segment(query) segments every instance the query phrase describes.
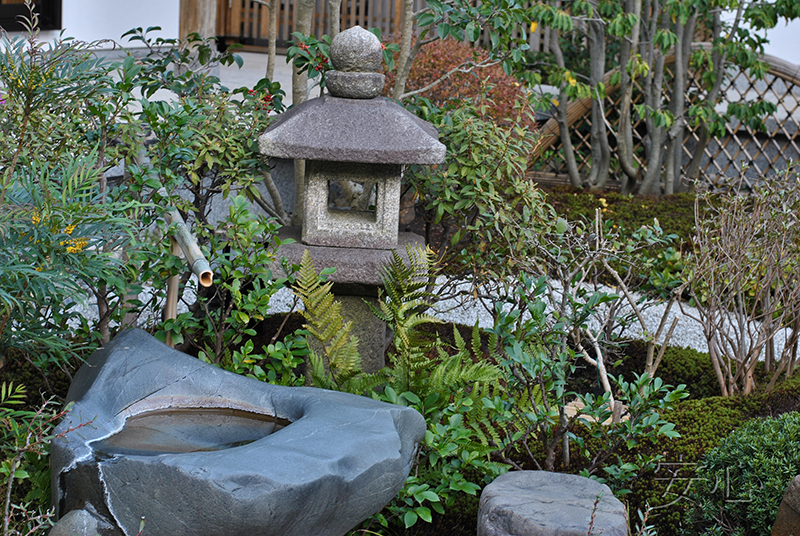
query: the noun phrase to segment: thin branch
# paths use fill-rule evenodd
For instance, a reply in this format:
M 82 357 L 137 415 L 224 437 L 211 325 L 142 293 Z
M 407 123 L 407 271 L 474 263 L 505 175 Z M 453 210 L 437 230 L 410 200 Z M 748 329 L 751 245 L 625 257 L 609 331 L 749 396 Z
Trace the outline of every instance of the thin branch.
M 469 62 L 465 62 L 449 71 L 433 82 L 422 88 L 412 91 L 404 93 L 399 100 L 403 100 L 407 98 L 427 91 L 442 83 L 456 73 L 469 73 L 476 69 L 489 67 L 498 64 L 501 60 L 485 60 L 479 63 Z M 466 69 L 464 65 L 470 65 Z

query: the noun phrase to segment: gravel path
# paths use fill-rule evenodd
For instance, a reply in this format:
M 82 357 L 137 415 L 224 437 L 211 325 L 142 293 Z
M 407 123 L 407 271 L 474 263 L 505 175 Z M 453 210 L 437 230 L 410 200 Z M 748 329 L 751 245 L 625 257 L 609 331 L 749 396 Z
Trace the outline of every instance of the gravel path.
M 698 317 L 697 309 L 684 304 L 682 309 L 676 303 L 669 312 L 665 332 L 674 319 L 678 317 L 678 323 L 668 344 L 672 346 L 689 348 L 702 352 L 708 352 L 708 346 L 701 325 L 691 317 Z M 438 301 L 434 308 L 433 315 L 445 321 L 471 326 L 477 321 L 480 328 L 490 328 L 493 324 L 493 317 L 479 301 L 471 298 L 461 298 Z M 644 310 L 643 315 L 649 333 L 655 333 L 666 308 L 666 304 L 656 304 Z M 276 313 L 288 310 L 292 302 L 292 293 L 286 289 L 273 296 L 272 307 Z M 790 330 L 785 329 L 780 331 L 776 337 L 776 355 L 780 355 L 786 340 L 790 334 Z M 642 331 L 637 321 L 626 333 L 633 337 L 642 337 Z M 659 341 L 663 342 L 664 332 Z
M 465 292 L 467 296 L 456 299 L 441 300 L 435 305 L 432 314 L 441 320 L 471 326 L 477 322 L 480 328 L 490 328 L 493 324 L 493 317 L 479 301 L 468 296 L 469 293 Z M 691 317 L 697 315 L 697 310 L 684 304 L 682 310 L 677 304 L 672 307 L 667 320 L 668 327 L 674 318 L 678 317 L 678 324 L 669 342 L 669 346 L 685 347 L 704 352 L 708 351 L 707 343 L 700 324 Z M 283 289 L 273 296 L 270 306 L 273 313 L 281 313 L 290 310 L 293 302 L 293 294 L 287 289 Z M 657 328 L 666 307 L 665 303 L 648 307 L 643 314 L 649 332 L 654 333 Z M 780 355 L 786 340 L 790 334 L 790 330 L 785 329 L 780 331 L 776 337 L 776 355 Z M 93 302 L 79 306 L 85 317 L 96 319 L 97 311 Z M 642 332 L 637 322 L 626 333 L 633 337 L 641 337 Z M 141 326 L 153 321 L 152 315 L 144 315 L 138 320 Z M 193 291 L 187 290 L 184 297 L 187 302 L 193 301 Z M 147 301 L 151 296 L 146 289 L 140 297 L 141 301 Z M 179 302 L 179 313 L 186 310 L 185 303 Z M 663 335 L 659 342 L 663 342 Z

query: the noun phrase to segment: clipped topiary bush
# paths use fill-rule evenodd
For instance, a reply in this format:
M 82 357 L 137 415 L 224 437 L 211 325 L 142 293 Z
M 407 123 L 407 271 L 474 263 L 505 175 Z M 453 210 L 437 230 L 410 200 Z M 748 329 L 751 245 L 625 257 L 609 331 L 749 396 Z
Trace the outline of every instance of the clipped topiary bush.
M 797 447 L 800 436 L 800 413 L 790 412 L 775 418 L 759 418 L 751 420 L 723 439 L 717 447 L 707 453 L 697 471 L 697 486 L 690 496 L 696 505 L 692 513 L 692 524 L 687 530 L 692 534 L 706 534 L 714 527 L 717 534 L 720 528 L 724 534 L 748 536 L 766 536 L 770 534 L 785 489 L 793 477 L 800 473 L 800 451 Z

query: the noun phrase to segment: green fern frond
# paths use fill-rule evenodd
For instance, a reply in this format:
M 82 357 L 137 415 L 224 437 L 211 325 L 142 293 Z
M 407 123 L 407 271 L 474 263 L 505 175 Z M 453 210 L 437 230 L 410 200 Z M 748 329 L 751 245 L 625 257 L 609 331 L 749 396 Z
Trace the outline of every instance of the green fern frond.
M 476 320 L 472 330 L 471 344 L 471 348 L 474 355 L 481 355 L 481 345 L 480 332 L 478 326 L 478 321 Z M 497 335 L 493 334 L 495 337 Z
M 314 354 L 318 363 L 312 359 L 311 379 L 318 387 L 345 389 L 343 385 L 361 373 L 361 362 L 358 350 L 358 338 L 351 335 L 352 321 L 345 322 L 341 315 L 341 303 L 334 299 L 331 282 L 322 282 L 315 269 L 309 253 L 307 249 L 303 254 L 293 291 L 302 301 L 304 308 L 302 314 L 307 323 L 303 326 L 320 344 L 323 355 Z
M 352 379 L 348 380 L 347 387 L 347 391 L 354 394 L 366 395 L 372 392 L 378 387 L 386 383 L 387 379 L 385 371 L 380 371 L 375 373 L 369 374 L 364 373 L 353 377 Z
M 453 331 L 454 341 L 456 345 L 456 349 L 458 350 L 458 355 L 465 356 L 469 354 L 466 348 L 466 344 L 464 340 L 454 323 L 453 327 Z
M 311 378 L 314 386 L 325 389 L 333 389 L 333 383 L 330 375 L 326 368 L 323 360 L 317 353 L 310 349 L 309 360 L 311 367 Z

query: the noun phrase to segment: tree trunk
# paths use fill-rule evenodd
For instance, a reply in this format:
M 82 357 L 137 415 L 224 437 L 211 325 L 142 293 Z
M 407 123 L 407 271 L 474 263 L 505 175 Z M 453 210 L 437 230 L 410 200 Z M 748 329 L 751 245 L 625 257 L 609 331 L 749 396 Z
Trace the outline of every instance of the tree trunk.
M 342 0 L 328 0 L 329 12 L 329 25 L 328 34 L 331 40 L 340 32 L 340 22 L 341 4 Z
M 397 74 L 392 94 L 392 96 L 396 101 L 402 96 L 405 91 L 405 87 L 413 60 L 412 53 L 413 27 L 413 8 L 414 4 L 413 0 L 405 0 L 403 7 L 401 43 L 397 65 Z
M 684 109 L 684 95 L 685 75 L 681 51 L 684 38 L 684 25 L 677 19 L 675 25 L 675 32 L 677 40 L 675 48 L 674 78 L 670 102 L 670 109 L 676 122 L 668 133 L 668 142 L 666 154 L 666 165 L 664 183 L 664 193 L 668 195 L 674 193 L 675 184 L 680 181 L 681 164 L 675 160 L 680 157 L 682 142 L 682 125 Z
M 662 161 L 666 132 L 664 127 L 657 127 L 653 118 L 648 116 L 646 121 L 648 136 L 650 144 L 647 154 L 647 168 L 639 193 L 646 194 L 661 194 Z M 650 75 L 646 78 L 645 91 L 645 103 L 648 109 L 654 111 L 661 109 L 665 60 L 663 52 L 651 42 L 649 46 L 649 63 L 651 67 Z M 651 24 L 651 36 L 655 34 L 655 15 L 659 9 L 659 2 L 656 0 L 653 4 L 653 20 Z M 668 27 L 669 20 L 669 12 L 665 8 L 659 28 L 664 29 Z
M 266 78 L 272 81 L 274 77 L 275 64 L 276 58 L 277 23 L 278 11 L 278 4 L 277 0 L 269 0 L 269 17 L 268 54 L 268 62 L 266 74 Z
M 620 91 L 623 95 L 620 110 L 619 129 L 617 137 L 617 143 L 620 165 L 623 172 L 622 181 L 622 192 L 627 194 L 633 192 L 637 182 L 641 180 L 639 170 L 633 165 L 633 146 L 631 116 L 632 97 L 634 76 L 638 59 L 633 56 L 638 53 L 640 29 L 642 22 L 641 18 L 642 8 L 642 0 L 627 0 L 626 11 L 635 15 L 636 19 L 632 29 L 630 40 L 623 39 L 620 56 L 620 68 L 621 72 L 620 85 Z M 631 73 L 627 72 L 630 64 Z
M 571 141 L 567 113 L 568 100 L 564 92 L 564 85 L 562 84 L 559 94 L 559 99 L 556 108 L 556 114 L 562 146 L 563 155 L 567 168 L 571 185 L 579 188 L 583 186 L 579 175 L 573 147 Z M 556 61 L 557 66 L 561 69 L 565 69 L 565 63 L 562 50 L 559 41 L 560 37 L 557 29 L 551 27 L 550 32 L 550 47 Z
M 726 397 L 730 395 L 725 377 L 721 368 L 720 361 L 720 357 L 715 339 L 707 335 L 707 339 L 709 343 L 709 356 L 721 390 L 721 395 Z M 706 322 L 710 321 L 707 318 Z
M 295 160 L 295 200 L 292 218 L 292 225 L 301 225 L 303 217 L 304 198 L 305 160 Z M 296 4 L 296 9 L 295 31 L 310 36 L 312 18 L 315 6 L 315 0 L 299 0 Z M 292 89 L 292 104 L 296 106 L 306 101 L 308 96 L 308 72 L 300 73 L 298 67 L 293 66 Z
M 603 105 L 604 95 L 600 94 L 598 85 L 602 83 L 605 73 L 605 34 L 602 22 L 593 20 L 588 23 L 588 29 L 590 53 L 590 84 L 592 95 L 591 128 L 592 167 L 588 180 L 589 187 L 593 190 L 604 190 L 608 178 L 610 159 L 610 153 Z

